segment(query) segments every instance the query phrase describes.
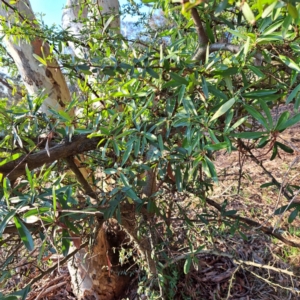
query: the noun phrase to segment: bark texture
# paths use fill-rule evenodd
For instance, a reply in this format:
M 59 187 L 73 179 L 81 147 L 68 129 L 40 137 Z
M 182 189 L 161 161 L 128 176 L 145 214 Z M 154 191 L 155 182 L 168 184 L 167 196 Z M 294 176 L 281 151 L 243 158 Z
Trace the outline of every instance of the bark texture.
M 56 110 L 62 109 L 65 105 L 71 101 L 70 93 L 66 81 L 56 60 L 54 59 L 46 59 L 47 66 L 42 65 L 34 56 L 34 54 L 43 58 L 47 58 L 50 53 L 49 45 L 45 43 L 38 37 L 32 37 L 30 41 L 20 40 L 14 40 L 10 37 L 4 39 L 7 50 L 9 52 L 18 68 L 19 72 L 27 90 L 30 95 L 38 95 L 43 89 L 43 94 L 47 96 L 41 108 L 44 113 L 49 114 L 49 108 Z M 14 6 L 8 6 L 6 1 L 1 1 L 0 11 L 0 15 L 5 18 L 5 24 L 2 24 L 2 30 L 5 30 L 5 26 L 9 28 L 12 24 L 20 24 L 24 22 L 33 27 L 37 26 L 34 22 L 35 18 L 29 0 L 22 0 L 17 2 Z

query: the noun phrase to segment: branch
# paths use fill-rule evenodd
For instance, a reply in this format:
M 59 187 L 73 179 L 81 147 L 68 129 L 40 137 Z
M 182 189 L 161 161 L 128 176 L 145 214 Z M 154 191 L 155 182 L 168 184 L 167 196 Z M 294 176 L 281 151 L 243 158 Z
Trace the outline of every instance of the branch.
M 238 53 L 241 49 L 242 48 L 238 45 L 235 45 L 227 43 L 214 43 L 209 46 L 209 53 L 211 53 L 223 50 L 224 51 L 228 51 L 234 53 Z M 206 54 L 207 45 L 203 46 L 199 46 L 199 47 L 193 57 L 193 60 L 198 60 Z M 261 53 L 257 53 L 253 56 L 256 58 L 256 65 L 261 65 L 261 63 L 264 59 L 262 54 Z
M 300 239 L 296 241 L 293 241 L 288 239 L 284 237 L 284 231 L 282 232 L 279 231 L 274 229 L 276 228 L 263 226 L 261 224 L 253 220 L 235 215 L 231 215 L 233 216 L 228 216 L 229 218 L 238 220 L 243 222 L 244 223 L 253 227 L 256 227 L 266 234 L 275 237 L 283 242 L 288 245 L 294 247 L 300 248 Z M 206 197 L 206 202 L 210 205 L 214 207 L 221 213 L 222 209 L 221 205 L 211 199 L 207 198 Z
M 33 154 L 23 156 L 16 160 L 10 162 L 0 167 L 0 172 L 3 176 L 7 176 L 12 181 L 25 174 L 25 169 L 26 163 L 30 171 L 31 170 L 41 167 L 45 164 L 49 164 L 57 160 L 62 159 L 92 150 L 96 149 L 100 140 L 100 137 L 89 138 L 85 135 L 78 135 L 73 137 L 71 143 L 64 139 L 64 142 L 49 149 L 49 156 L 46 150 L 43 150 Z
M 198 35 L 199 49 L 206 49 L 208 42 L 209 41 L 206 33 L 204 29 L 198 12 L 196 8 L 192 8 L 191 10 L 191 14 L 194 22 L 195 24 L 196 30 Z M 204 51 L 198 54 L 199 51 L 197 50 L 196 54 L 193 56 L 193 60 L 200 60 L 203 62 L 205 61 L 205 57 L 206 51 Z
M 73 172 L 75 174 L 76 178 L 78 181 L 82 186 L 84 190 L 87 195 L 97 199 L 97 194 L 92 188 L 89 183 L 83 175 L 77 166 L 74 161 L 74 158 L 70 156 L 70 157 L 65 158 L 65 160 L 67 163 L 69 167 Z

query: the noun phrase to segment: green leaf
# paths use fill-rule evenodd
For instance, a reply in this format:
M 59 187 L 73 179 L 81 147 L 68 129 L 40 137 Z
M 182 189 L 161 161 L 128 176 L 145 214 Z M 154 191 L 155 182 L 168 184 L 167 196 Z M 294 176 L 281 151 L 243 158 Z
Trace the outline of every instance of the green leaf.
M 262 137 L 266 135 L 267 132 L 241 132 L 239 133 L 234 133 L 230 134 L 231 136 L 244 139 L 257 139 Z
M 36 54 L 34 53 L 33 52 L 33 57 L 45 66 L 47 66 L 47 62 L 42 58 Z
M 287 98 L 286 100 L 286 104 L 290 103 L 294 98 L 296 98 L 300 90 L 300 84 L 296 86 Z
M 184 264 L 184 274 L 188 274 L 189 273 L 192 261 L 191 256 L 189 255 Z
M 202 88 L 205 98 L 208 99 L 209 95 L 209 93 L 207 83 L 205 79 L 206 78 L 202 76 L 201 78 L 202 84 Z
M 206 175 L 210 176 L 217 184 L 218 180 L 217 173 L 214 165 L 210 159 L 206 156 L 204 158 L 209 170 L 209 174 Z
M 151 142 L 157 141 L 157 139 L 156 135 L 155 135 L 151 133 L 147 132 L 146 131 L 145 136 L 148 140 L 153 141 Z
M 183 188 L 182 180 L 182 176 L 180 166 L 177 165 L 175 171 L 175 175 L 176 185 L 178 192 L 182 192 L 182 186 Z
M 176 99 L 173 97 L 169 98 L 168 98 L 166 102 L 166 110 L 169 117 L 171 117 L 174 111 L 174 110 L 176 103 Z
M 9 222 L 14 216 L 17 213 L 15 212 L 17 211 L 13 210 L 9 212 L 5 215 L 5 216 L 0 225 L 0 238 L 2 238 L 2 235 L 6 227 Z
M 272 150 L 272 155 L 270 159 L 271 161 L 275 159 L 278 153 L 278 149 L 276 143 L 275 143 Z
M 68 230 L 64 229 L 63 228 L 62 235 L 62 252 L 65 258 L 68 255 L 71 244 L 70 236 L 69 235 Z
M 210 120 L 210 122 L 218 118 L 222 115 L 224 114 L 232 107 L 236 100 L 236 98 L 231 98 L 231 99 L 223 104 L 217 111 Z
M 242 6 L 241 8 L 245 18 L 251 25 L 254 25 L 255 23 L 255 17 L 248 3 L 247 2 L 243 2 Z
M 178 99 L 178 104 L 181 104 L 183 98 L 185 94 L 186 89 L 186 85 L 181 85 L 180 90 L 179 88 Z
M 298 211 L 298 207 L 294 209 L 290 214 L 288 218 L 288 222 L 291 223 L 295 220 L 298 215 L 299 209 Z
M 33 239 L 30 232 L 27 228 L 18 217 L 14 216 L 14 219 L 15 225 L 22 240 L 26 248 L 30 251 L 32 251 L 34 248 L 34 244 Z
M 3 181 L 3 190 L 5 199 L 8 200 L 11 192 L 11 188 L 10 179 L 9 181 L 8 177 L 5 177 Z
M 31 191 L 34 191 L 34 185 L 31 173 L 29 169 L 27 164 L 26 163 L 25 169 L 27 178 L 30 185 Z
M 275 210 L 274 215 L 279 215 L 287 211 L 288 210 L 290 210 L 296 207 L 296 209 L 297 207 L 299 211 L 300 207 L 299 203 L 293 203 L 290 205 L 285 205 Z
M 262 98 L 276 93 L 279 90 L 270 90 L 262 89 L 264 90 L 259 90 L 255 91 L 242 94 L 243 97 L 248 98 Z
M 115 139 L 112 139 L 112 143 L 114 151 L 116 156 L 119 157 L 120 155 L 120 150 L 118 144 Z
M 183 105 L 185 109 L 188 113 L 191 113 L 196 116 L 197 114 L 197 112 L 194 105 L 192 100 L 188 97 L 186 98 L 184 98 L 183 101 Z
M 24 214 L 23 216 L 25 219 L 31 216 L 42 214 L 50 211 L 52 209 L 49 207 L 41 207 L 39 208 L 35 208 L 31 209 Z
M 294 153 L 294 150 L 291 148 L 277 141 L 276 142 L 275 144 L 284 151 L 291 154 Z
M 265 74 L 264 73 L 260 71 L 260 69 L 254 66 L 248 66 L 249 69 L 256 75 L 261 78 L 265 77 Z
M 56 192 L 56 188 L 54 184 L 52 187 L 52 199 L 53 205 L 54 217 L 56 214 L 57 205 Z
M 124 153 L 122 158 L 121 167 L 126 163 L 131 153 L 133 146 L 133 144 L 134 140 L 130 140 L 126 145 L 126 149 Z
M 262 125 L 267 129 L 270 129 L 269 125 L 266 121 L 266 118 L 252 106 L 250 106 L 246 104 L 244 106 L 246 110 L 250 113 L 251 116 L 255 119 Z
M 266 101 L 262 100 L 259 99 L 258 101 L 264 112 L 267 117 L 268 121 L 268 123 L 271 129 L 273 126 L 273 120 L 269 106 L 266 103 Z
M 111 15 L 105 23 L 102 31 L 102 34 L 104 34 L 106 30 L 109 26 L 115 17 L 114 15 Z
M 260 186 L 260 188 L 265 188 L 270 186 L 274 186 L 276 184 L 273 182 L 267 182 L 269 183 L 265 183 Z
M 285 39 L 290 26 L 292 22 L 292 16 L 289 15 L 285 17 L 282 27 L 282 37 Z
M 267 7 L 266 8 L 263 12 L 262 14 L 262 18 L 265 18 L 269 16 L 274 10 L 275 6 L 276 6 L 278 1 L 274 1 L 272 4 Z
M 297 19 L 299 15 L 298 12 L 297 8 L 293 5 L 290 3 L 288 3 L 287 6 L 288 13 L 295 19 Z
M 226 211 L 221 215 L 226 216 L 232 216 L 236 214 L 237 212 L 237 210 L 230 210 Z
M 152 68 L 148 67 L 147 66 L 146 71 L 150 76 L 151 76 L 157 79 L 159 79 L 159 76 Z
M 300 113 L 297 114 L 292 118 L 288 120 L 283 124 L 276 129 L 280 131 L 287 129 L 286 128 L 290 127 L 294 125 L 300 121 Z
M 283 55 L 279 55 L 279 57 L 283 63 L 287 65 L 290 68 L 297 71 L 298 72 L 300 72 L 300 68 L 298 64 L 297 64 L 290 58 Z
M 179 84 L 181 84 L 188 85 L 188 81 L 184 78 L 173 72 L 170 72 L 170 74 L 171 78 Z
M 9 162 L 17 159 L 23 155 L 20 153 L 16 153 L 8 157 L 3 160 L 1 160 L 0 165 L 1 166 L 2 166 Z
M 290 115 L 290 112 L 288 111 L 284 111 L 280 116 L 275 127 L 275 130 L 281 131 L 284 127 L 284 126 Z
M 209 144 L 205 145 L 204 150 L 218 151 L 219 150 L 227 148 L 228 144 L 227 146 L 227 142 L 220 142 L 222 143 L 213 144 Z
M 225 9 L 227 8 L 228 4 L 228 0 L 224 0 L 220 2 L 215 11 L 215 14 L 218 15 Z

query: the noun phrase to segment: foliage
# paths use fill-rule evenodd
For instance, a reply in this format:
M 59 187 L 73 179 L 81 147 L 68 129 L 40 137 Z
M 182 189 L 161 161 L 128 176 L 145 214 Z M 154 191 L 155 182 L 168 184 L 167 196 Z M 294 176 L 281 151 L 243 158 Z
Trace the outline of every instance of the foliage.
M 129 40 L 108 27 L 111 19 L 99 22 L 93 9 L 89 20 L 82 20 L 84 27 L 81 38 L 73 36 L 66 30 L 44 26 L 41 30 L 23 22 L 21 26 L 2 26 L 2 34 L 8 34 L 16 40 L 38 37 L 51 45 L 50 57 L 35 56 L 41 64 L 47 65 L 53 55 L 57 58 L 71 86 L 75 88 L 71 104 L 63 111 L 52 110 L 51 117 L 41 114 L 39 109 L 45 95 L 27 95 L 18 106 L 8 108 L 1 106 L 0 123 L 2 134 L 0 171 L 2 175 L 0 214 L 1 245 L 8 251 L 2 268 L 2 282 L 15 272 L 11 269 L 13 245 L 4 232 L 14 224 L 27 251 L 38 249 L 38 265 L 44 256 L 56 252 L 66 256 L 72 243 L 76 238 L 90 234 L 96 214 L 101 212 L 105 219 L 115 217 L 122 223 L 122 202 L 135 203 L 137 216 L 145 206 L 149 214 L 167 223 L 169 211 L 176 208 L 179 217 L 192 226 L 184 210 L 175 201 L 176 195 L 189 193 L 206 207 L 198 221 L 207 224 L 209 219 L 219 220 L 214 211 L 205 206 L 206 197 L 218 182 L 218 176 L 214 163 L 214 153 L 221 150 L 232 152 L 264 148 L 272 160 L 283 151 L 290 153 L 294 151 L 280 139 L 280 134 L 299 122 L 300 88 L 299 3 L 269 0 L 253 1 L 190 1 L 181 6 L 168 0 L 142 1 L 163 11 L 166 25 L 155 29 L 147 28 L 143 39 Z M 44 149 L 50 154 L 50 149 L 62 141 L 71 141 L 75 135 L 86 135 L 90 138 L 97 138 L 98 146 L 86 153 L 84 164 L 92 172 L 99 197 L 96 205 L 90 197 L 84 198 L 82 188 L 63 160 L 59 160 L 32 170 L 27 167 L 21 180 L 10 181 L 5 165 L 13 161 L 20 162 L 20 157 L 27 157 Z M 149 197 L 143 193 L 149 171 L 156 173 L 158 190 Z M 199 45 L 199 34 L 192 17 L 193 9 L 198 13 L 204 27 L 208 43 Z M 282 103 L 293 103 L 295 114 L 284 111 L 275 122 L 270 109 Z M 299 216 L 299 204 L 292 204 L 277 209 L 277 214 L 290 210 L 289 223 Z M 85 54 L 81 57 L 68 55 L 68 42 L 72 42 Z M 226 222 L 228 216 L 235 215 L 237 211 L 227 211 L 224 203 L 221 217 Z M 195 257 L 188 256 L 184 265 L 184 272 L 188 273 Z M 299 187 L 286 187 L 291 200 Z M 2 63 L 10 62 L 10 57 L 1 49 Z M 191 240 L 189 249 L 195 254 L 202 246 L 195 250 Z M 42 225 L 37 232 L 33 225 L 35 221 Z M 78 113 L 74 117 L 69 113 L 74 107 Z M 232 232 L 238 229 L 237 223 L 231 224 Z M 140 235 L 144 235 L 148 228 L 142 226 Z M 194 60 L 202 50 L 201 60 Z M 47 138 L 38 138 L 44 134 Z

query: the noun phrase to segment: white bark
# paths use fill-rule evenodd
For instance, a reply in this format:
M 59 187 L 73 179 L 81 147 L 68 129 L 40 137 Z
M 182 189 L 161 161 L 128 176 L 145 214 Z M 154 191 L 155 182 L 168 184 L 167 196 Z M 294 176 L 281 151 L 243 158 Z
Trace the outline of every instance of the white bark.
M 46 58 L 49 54 L 49 45 L 36 37 L 30 41 L 20 40 L 17 42 L 13 41 L 13 37 L 6 37 L 4 40 L 7 50 L 14 59 L 23 81 L 29 94 L 36 95 L 42 91 L 47 97 L 44 102 L 41 109 L 45 113 L 49 114 L 49 107 L 55 110 L 59 110 L 63 108 L 65 104 L 71 101 L 71 96 L 64 77 L 56 60 L 52 59 L 47 61 L 47 66 L 42 65 L 33 55 L 33 53 L 43 58 L 43 52 Z M 37 26 L 31 22 L 35 19 L 29 0 L 20 0 L 13 6 L 23 18 L 27 19 L 33 26 Z M 6 10 L 1 0 L 0 15 L 5 17 L 7 26 L 15 25 L 15 13 L 10 9 Z
M 85 18 L 89 17 L 89 12 L 85 7 L 79 15 L 80 10 L 81 0 L 67 0 L 66 6 L 63 11 L 62 18 L 62 27 L 69 32 L 75 37 L 79 38 L 82 37 L 84 25 L 80 22 L 79 18 Z M 114 20 L 110 24 L 110 28 L 112 28 L 118 33 L 120 33 L 120 26 L 119 9 L 120 9 L 118 0 L 94 0 L 95 4 L 93 4 L 98 6 L 98 10 L 99 18 L 102 18 L 104 24 L 108 16 L 113 15 L 115 16 Z M 73 43 L 68 42 L 73 54 L 77 56 L 82 57 L 82 53 L 81 49 L 77 49 Z

